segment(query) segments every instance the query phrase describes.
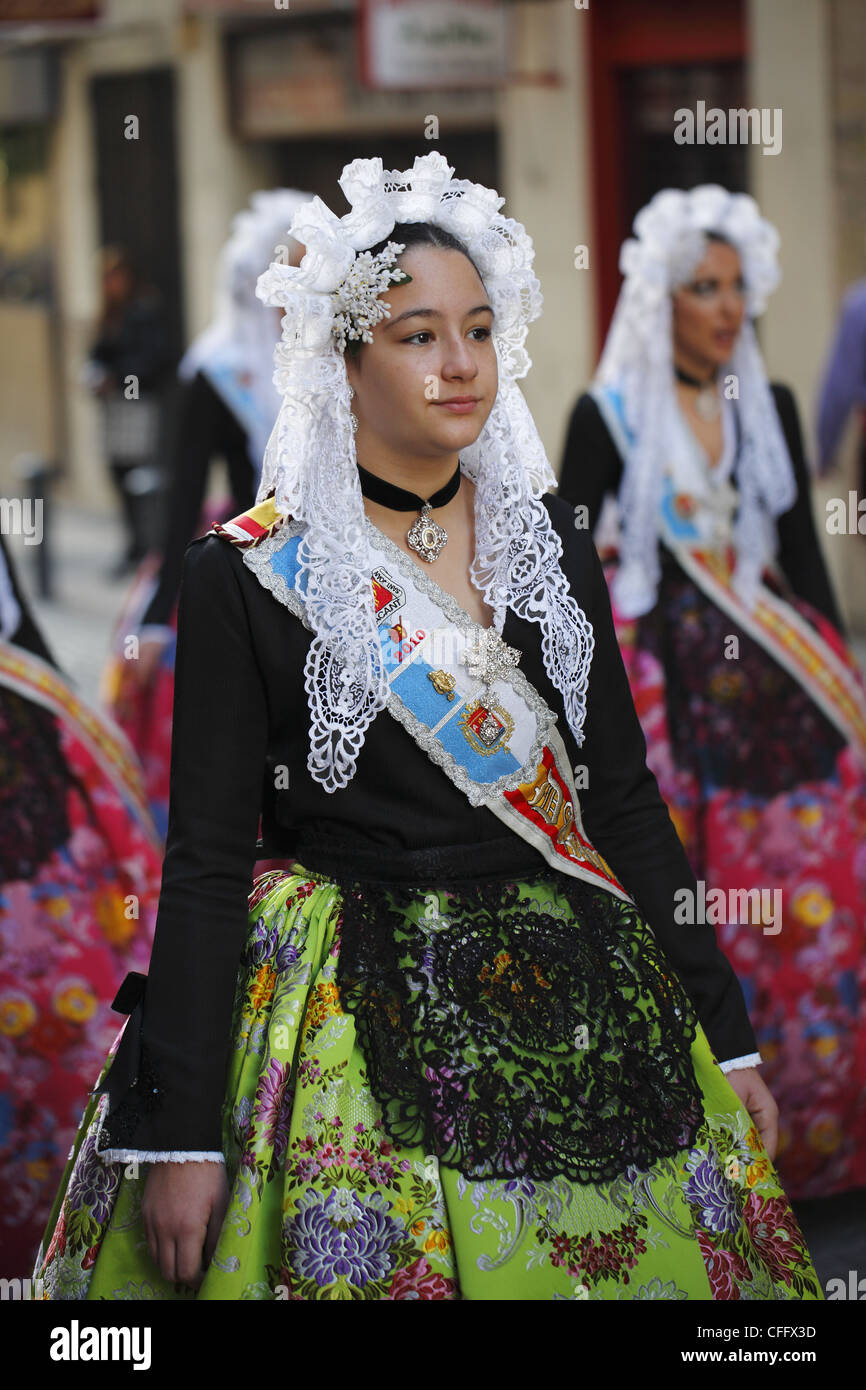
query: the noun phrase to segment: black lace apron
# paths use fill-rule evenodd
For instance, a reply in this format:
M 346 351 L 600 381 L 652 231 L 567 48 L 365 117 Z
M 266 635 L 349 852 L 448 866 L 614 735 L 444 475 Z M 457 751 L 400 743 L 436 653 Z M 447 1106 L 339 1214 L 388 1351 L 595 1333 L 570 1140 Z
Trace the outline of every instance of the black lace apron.
M 693 1006 L 636 908 L 591 883 L 559 873 L 513 835 L 480 844 L 399 853 L 330 837 L 310 826 L 294 853 L 305 870 L 339 884 L 343 901 L 337 980 L 344 1009 L 353 1015 L 370 1085 L 395 1144 L 418 1146 L 470 1177 L 562 1176 L 583 1184 L 610 1180 L 630 1168 L 640 1171 L 692 1144 L 704 1111 L 689 1052 L 697 1027 Z M 527 887 L 544 885 L 541 902 L 528 899 Z

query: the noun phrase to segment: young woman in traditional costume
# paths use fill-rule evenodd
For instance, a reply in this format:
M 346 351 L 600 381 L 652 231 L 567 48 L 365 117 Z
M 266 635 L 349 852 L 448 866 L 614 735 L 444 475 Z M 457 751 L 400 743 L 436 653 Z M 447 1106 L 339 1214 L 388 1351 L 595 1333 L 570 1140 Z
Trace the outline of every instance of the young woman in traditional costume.
M 311 195 L 296 190 L 278 189 L 255 192 L 248 207 L 234 218 L 231 234 L 219 256 L 212 323 L 192 342 L 178 368 L 181 385 L 169 475 L 164 546 L 160 561 L 151 555 L 140 568 L 115 627 L 112 649 L 102 680 L 102 699 L 137 751 L 144 768 L 151 811 L 163 837 L 167 828 L 177 605 L 185 549 L 193 537 L 204 533 L 217 515 L 222 521 L 249 507 L 256 495 L 265 447 L 281 403 L 272 380 L 274 351 L 280 335 L 280 312 L 262 304 L 255 294 L 257 278 L 277 255 L 296 265 L 301 249 L 288 242 L 279 249 L 295 212 Z M 231 501 L 220 501 L 204 512 L 211 467 L 219 457 L 225 461 Z M 138 646 L 130 651 L 133 636 Z
M 778 281 L 778 237 L 751 199 L 713 186 L 659 193 L 639 215 L 620 259 L 625 280 L 594 385 L 578 402 L 570 421 L 559 493 L 579 508 L 574 519 L 595 528 L 600 547 L 613 538 L 608 567 L 617 631 L 653 769 L 701 888 L 702 910 L 740 979 L 780 1118 L 779 1170 L 790 1196 L 821 1196 L 866 1184 L 866 851 L 866 698 L 861 677 L 846 643 L 812 519 L 808 471 L 792 392 L 767 380 L 752 322 Z
M 140 769 L 122 734 L 71 687 L 58 669 L 33 618 L 0 535 L 0 1071 L 0 1247 L 4 1277 L 27 1277 L 93 1081 L 117 1030 L 110 1004 L 128 969 L 146 969 L 157 909 L 161 844 L 147 810 Z
M 604 578 L 589 532 L 574 529 L 570 507 L 548 494 L 554 478 L 516 380 L 529 369 L 523 340 L 541 305 L 530 240 L 493 191 L 459 179 L 437 152 L 401 172 L 383 172 L 381 160 L 355 160 L 339 180 L 352 210 L 341 219 L 315 198 L 290 227 L 307 251 L 299 268 L 273 266 L 259 283 L 263 299 L 286 309 L 276 375 L 284 400 L 267 452 L 258 506 L 189 547 L 181 596 L 169 833 L 154 955 L 147 981 L 131 977 L 117 1005 L 131 1017 L 88 1108 L 36 1265 L 49 1297 L 251 1299 L 821 1298 L 815 1271 L 772 1164 L 776 1118 L 737 981 L 708 927 L 676 927 L 674 893 L 695 883 L 652 774 L 614 635 Z M 251 880 L 260 807 L 266 848 L 294 856 L 292 870 Z

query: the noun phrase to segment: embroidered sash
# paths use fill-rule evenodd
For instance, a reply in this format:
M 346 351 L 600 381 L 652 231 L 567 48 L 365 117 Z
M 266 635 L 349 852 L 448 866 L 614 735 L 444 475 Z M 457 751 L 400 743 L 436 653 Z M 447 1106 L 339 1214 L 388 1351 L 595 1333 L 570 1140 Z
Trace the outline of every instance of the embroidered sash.
M 732 585 L 735 555 L 729 541 L 737 493 L 725 479 L 706 478 L 697 460 L 695 443 L 689 440 L 679 414 L 672 421 L 672 455 L 665 474 L 659 512 L 659 536 L 683 569 L 719 609 L 727 613 L 795 679 L 866 762 L 866 693 L 861 676 L 854 663 L 832 647 L 793 607 L 763 583 L 759 585 L 755 607 L 749 610 Z M 592 393 L 620 454 L 625 458 L 633 442 L 625 422 L 622 396 L 610 387 Z
M 680 544 L 670 547 L 682 567 L 710 598 L 768 651 L 783 668 L 796 679 L 828 718 L 855 747 L 866 764 L 866 699 L 860 674 L 844 660 L 797 611 L 763 584 L 759 586 L 756 604 L 752 610 L 748 609 L 732 585 L 733 555 Z
M 485 631 L 402 550 L 367 521 L 372 562 L 371 581 L 383 660 L 390 687 L 387 710 L 475 806 L 484 805 L 558 870 L 601 887 L 627 902 L 633 901 L 585 834 L 573 772 L 553 712 L 517 666 L 493 679 L 485 696 L 471 658 Z M 302 594 L 295 587 L 302 522 L 279 523 L 271 499 L 212 531 L 244 549 L 244 562 L 267 589 L 309 627 Z
M 141 770 L 131 746 L 120 729 L 102 712 L 93 707 L 68 685 L 53 667 L 39 657 L 16 645 L 0 641 L 0 684 L 45 708 L 69 725 L 107 776 L 156 848 L 161 850 L 161 840 L 153 823 L 144 791 Z

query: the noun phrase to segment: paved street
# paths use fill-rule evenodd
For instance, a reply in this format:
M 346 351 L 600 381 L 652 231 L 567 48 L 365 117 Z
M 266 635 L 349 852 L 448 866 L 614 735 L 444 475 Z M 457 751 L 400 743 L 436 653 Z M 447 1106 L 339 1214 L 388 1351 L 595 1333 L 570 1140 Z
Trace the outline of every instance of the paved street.
M 129 581 L 109 581 L 104 575 L 120 551 L 120 535 L 115 521 L 68 507 L 58 512 L 54 540 L 57 591 L 53 601 L 34 600 L 34 609 L 48 641 L 64 671 L 76 681 L 84 694 L 96 700 L 100 671 L 107 650 L 110 633 L 129 586 Z M 847 1288 L 852 1271 L 866 1281 L 866 1190 L 801 1204 L 797 1208 L 822 1282 L 841 1277 Z M 29 594 L 35 593 L 34 551 L 14 536 L 9 543 Z M 861 664 L 866 668 L 866 640 L 855 644 Z

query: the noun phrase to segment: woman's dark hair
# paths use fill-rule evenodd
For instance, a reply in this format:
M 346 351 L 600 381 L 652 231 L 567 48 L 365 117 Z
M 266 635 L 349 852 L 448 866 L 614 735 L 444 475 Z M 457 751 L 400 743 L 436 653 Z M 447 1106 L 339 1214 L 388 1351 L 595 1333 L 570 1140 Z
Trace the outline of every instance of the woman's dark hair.
M 438 249 L 444 249 L 457 251 L 465 256 L 481 276 L 465 245 L 451 233 L 431 223 L 397 223 L 389 235 L 370 248 L 373 255 L 378 254 L 391 241 L 404 244 L 406 251 L 413 246 L 431 246 Z
M 452 250 L 464 255 L 482 279 L 481 274 L 464 244 L 451 233 L 431 223 L 397 223 L 388 236 L 382 239 L 369 249 L 372 255 L 376 255 L 384 249 L 388 242 L 393 241 L 403 245 L 406 251 L 415 246 L 429 246 L 439 249 Z M 361 340 L 350 339 L 347 345 L 347 352 L 354 357 L 360 353 L 362 345 Z

